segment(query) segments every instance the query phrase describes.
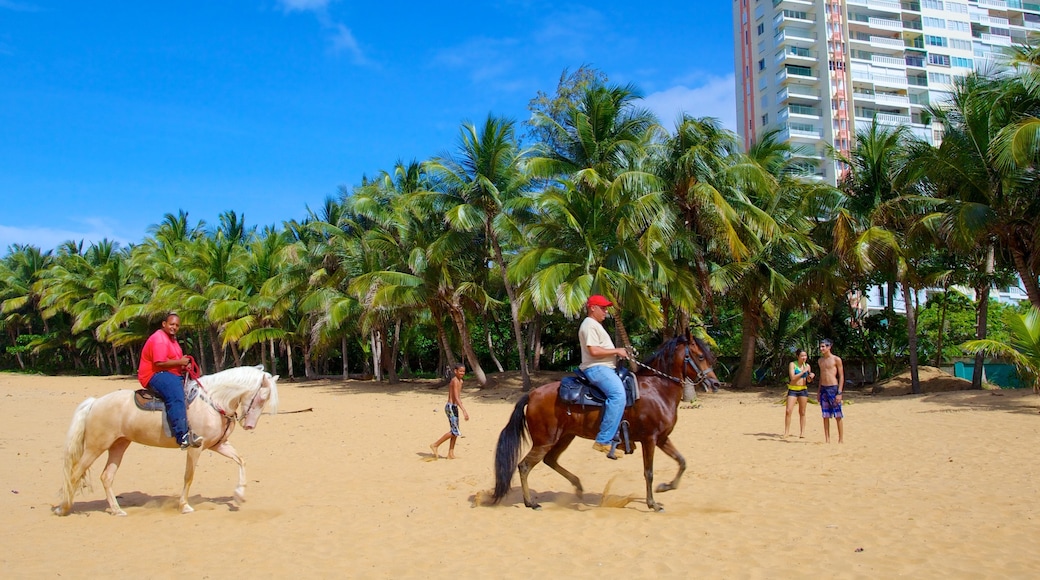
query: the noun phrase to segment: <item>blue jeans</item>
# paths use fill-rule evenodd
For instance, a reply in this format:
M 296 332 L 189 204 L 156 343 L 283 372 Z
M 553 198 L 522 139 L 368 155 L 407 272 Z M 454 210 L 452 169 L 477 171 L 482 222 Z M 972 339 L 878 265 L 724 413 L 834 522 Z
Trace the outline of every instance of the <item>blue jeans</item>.
M 176 440 L 180 443 L 189 431 L 183 387 L 183 378 L 170 372 L 162 371 L 153 375 L 149 382 L 148 386 L 160 395 L 165 404 L 165 410 L 170 427 Z
M 595 441 L 602 444 L 610 444 L 618 430 L 623 415 L 625 394 L 622 382 L 614 368 L 600 365 L 590 367 L 584 370 L 585 375 L 606 394 L 606 399 L 600 429 Z

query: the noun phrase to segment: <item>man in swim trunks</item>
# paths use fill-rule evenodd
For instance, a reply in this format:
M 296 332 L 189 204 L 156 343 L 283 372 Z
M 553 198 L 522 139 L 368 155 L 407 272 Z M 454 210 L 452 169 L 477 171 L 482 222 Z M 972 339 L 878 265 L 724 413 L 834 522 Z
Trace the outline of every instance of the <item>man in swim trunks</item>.
M 843 443 L 843 427 L 842 398 L 844 386 L 844 373 L 841 358 L 832 353 L 833 342 L 829 339 L 822 339 L 819 344 L 821 353 L 818 363 L 818 367 L 820 374 L 820 386 L 818 394 L 818 398 L 821 408 L 824 426 L 825 442 L 830 442 L 830 418 L 834 418 L 836 423 L 838 435 L 838 443 Z
M 802 349 L 798 349 L 795 354 L 797 360 L 789 363 L 789 380 L 785 413 L 785 438 L 790 437 L 790 427 L 793 411 L 796 405 L 799 411 L 800 427 L 799 438 L 804 438 L 804 433 L 806 421 L 806 409 L 808 398 L 808 390 L 807 385 L 815 376 L 807 362 L 807 353 Z

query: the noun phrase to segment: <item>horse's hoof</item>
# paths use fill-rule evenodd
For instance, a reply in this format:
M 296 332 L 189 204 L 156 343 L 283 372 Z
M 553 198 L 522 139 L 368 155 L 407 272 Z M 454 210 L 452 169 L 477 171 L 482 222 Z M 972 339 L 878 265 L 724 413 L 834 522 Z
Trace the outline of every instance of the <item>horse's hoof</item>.
M 233 495 L 235 502 L 240 504 L 245 502 L 246 500 L 244 496 L 244 493 L 235 492 Z
M 194 510 L 190 505 L 186 505 L 182 507 L 181 512 L 182 514 L 186 514 L 194 512 Z
M 669 484 L 660 484 L 656 489 L 655 491 L 659 493 L 673 490 L 674 488 Z
M 540 511 L 542 506 L 539 504 L 535 503 L 535 504 L 528 505 L 529 508 L 536 511 Z
M 120 509 L 116 510 L 110 510 L 110 514 L 117 517 L 123 517 L 127 516 L 127 514 L 124 510 Z
M 656 503 L 650 506 L 653 511 L 659 513 L 664 512 L 664 507 L 661 503 Z
M 53 513 L 58 516 L 64 517 L 70 514 L 71 510 L 63 506 L 55 506 L 53 509 Z

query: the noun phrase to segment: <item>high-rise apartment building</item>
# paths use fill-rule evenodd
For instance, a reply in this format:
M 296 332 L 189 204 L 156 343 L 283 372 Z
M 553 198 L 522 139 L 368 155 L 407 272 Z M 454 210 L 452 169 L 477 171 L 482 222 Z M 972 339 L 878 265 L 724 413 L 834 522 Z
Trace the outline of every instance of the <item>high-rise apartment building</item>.
M 1002 47 L 1026 43 L 1029 36 L 1040 30 L 1040 2 L 1009 0 L 734 0 L 735 53 L 738 131 L 748 147 L 766 131 L 778 129 L 780 139 L 791 144 L 796 162 L 804 174 L 835 184 L 841 170 L 828 154 L 828 146 L 845 153 L 852 147 L 856 132 L 876 119 L 881 125 L 906 126 L 916 135 L 934 143 L 942 134 L 933 126 L 925 107 L 948 97 L 952 81 L 976 68 L 983 70 L 996 59 Z

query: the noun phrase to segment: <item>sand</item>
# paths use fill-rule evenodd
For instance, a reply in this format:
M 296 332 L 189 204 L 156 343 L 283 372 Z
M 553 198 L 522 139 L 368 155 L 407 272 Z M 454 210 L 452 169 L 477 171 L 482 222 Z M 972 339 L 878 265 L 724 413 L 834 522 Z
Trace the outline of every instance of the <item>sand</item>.
M 1040 425 L 1037 396 L 1025 391 L 943 392 L 918 396 L 880 397 L 850 392 L 846 398 L 846 444 L 824 444 L 818 406 L 810 406 L 806 439 L 782 440 L 781 390 L 701 395 L 701 408 L 683 409 L 672 439 L 690 463 L 680 489 L 655 495 L 666 511 L 654 514 L 645 504 L 641 460 L 632 455 L 614 463 L 591 451 L 591 442 L 578 440 L 560 462 L 581 477 L 587 493 L 579 500 L 565 479 L 541 464 L 529 478 L 542 511 L 523 508 L 517 483 L 500 507 L 475 505 L 492 485 L 492 449 L 519 393 L 512 379 L 481 391 L 467 384 L 463 398 L 472 420 L 463 423 L 455 460 L 432 460 L 428 445 L 446 431 L 444 392 L 415 382 L 394 387 L 356 381 L 280 382 L 281 411 L 312 410 L 264 417 L 254 432 L 236 431 L 231 440 L 247 462 L 247 502 L 237 507 L 231 500 L 237 468 L 214 453 L 204 453 L 190 494 L 196 513 L 181 515 L 176 507 L 185 460 L 182 451 L 131 446 L 115 482 L 126 517 L 108 516 L 96 464 L 90 475 L 95 488 L 77 497 L 72 515 L 62 518 L 49 513 L 59 488 L 61 447 L 71 414 L 81 399 L 135 386 L 132 378 L 70 378 L 0 374 L 0 461 L 2 465 L 0 577 L 253 578 L 324 577 L 379 578 L 688 578 L 919 577 L 923 578 L 1028 577 L 1040 569 L 1035 539 L 1040 533 L 1040 464 L 1035 457 Z M 675 462 L 658 453 L 657 482 L 674 476 Z

